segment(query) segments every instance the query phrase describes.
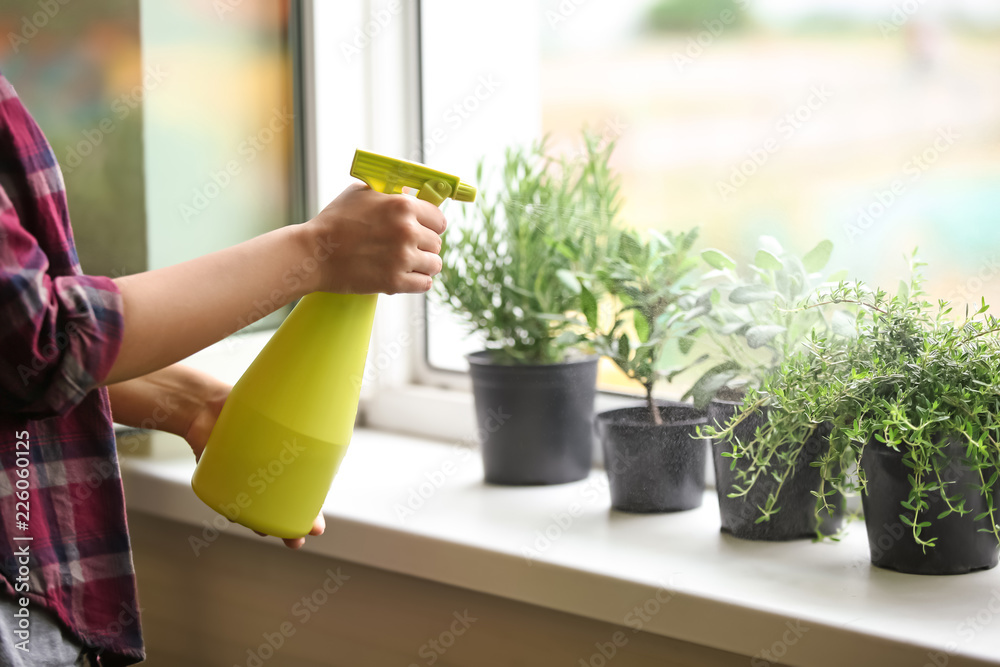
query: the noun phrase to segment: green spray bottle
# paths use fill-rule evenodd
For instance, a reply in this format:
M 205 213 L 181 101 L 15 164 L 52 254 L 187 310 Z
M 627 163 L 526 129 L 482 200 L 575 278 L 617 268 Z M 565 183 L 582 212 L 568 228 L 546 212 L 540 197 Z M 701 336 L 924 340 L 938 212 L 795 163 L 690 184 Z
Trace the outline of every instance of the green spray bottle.
M 319 292 L 303 297 L 232 389 L 193 475 L 192 486 L 198 497 L 214 510 L 251 529 L 282 538 L 297 538 L 309 533 L 351 440 L 377 301 L 377 295 L 347 295 Z M 438 206 L 447 198 L 468 202 L 475 201 L 476 189 L 450 175 L 417 164 L 357 150 L 350 173 L 373 189 L 388 194 L 402 194 L 405 187 L 416 191 L 417 197 Z

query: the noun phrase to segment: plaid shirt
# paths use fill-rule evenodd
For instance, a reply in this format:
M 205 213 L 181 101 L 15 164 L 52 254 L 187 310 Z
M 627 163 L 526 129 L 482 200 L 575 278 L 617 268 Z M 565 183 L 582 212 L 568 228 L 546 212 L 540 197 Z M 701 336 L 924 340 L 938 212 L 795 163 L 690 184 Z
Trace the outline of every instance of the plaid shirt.
M 6 79 L 0 73 L 0 517 L 0 574 L 6 594 L 29 605 L 41 605 L 60 619 L 81 642 L 99 650 L 103 666 L 130 665 L 144 658 L 130 545 L 107 390 L 97 385 L 108 373 L 118 353 L 123 329 L 122 299 L 114 283 L 109 278 L 82 276 L 72 237 L 62 176 L 52 149 Z

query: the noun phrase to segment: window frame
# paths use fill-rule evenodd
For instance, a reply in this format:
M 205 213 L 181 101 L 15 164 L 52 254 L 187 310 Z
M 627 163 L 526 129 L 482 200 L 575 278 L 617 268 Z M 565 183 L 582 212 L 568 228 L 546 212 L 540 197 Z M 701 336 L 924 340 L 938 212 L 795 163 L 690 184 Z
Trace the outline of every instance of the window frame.
M 304 0 L 302 14 L 307 24 L 302 47 L 309 52 L 302 61 L 312 65 L 303 78 L 304 99 L 310 100 L 314 122 L 305 139 L 315 146 L 315 152 L 306 159 L 311 182 L 316 183 L 311 202 L 318 211 L 352 181 L 348 173 L 349 159 L 357 147 L 388 155 L 413 156 L 412 147 L 421 145 L 421 119 L 419 3 L 414 0 L 398 2 L 376 2 L 372 0 L 341 0 L 335 4 Z M 423 321 L 424 296 L 418 295 L 381 296 L 376 313 L 359 410 L 359 422 L 370 427 L 448 439 L 467 439 L 475 430 L 467 383 L 464 392 L 430 387 L 417 381 L 417 368 L 424 350 Z
M 307 22 L 303 46 L 311 51 L 303 60 L 309 67 L 303 78 L 304 98 L 311 101 L 315 125 L 306 127 L 316 152 L 306 157 L 311 182 L 316 184 L 312 201 L 319 210 L 352 180 L 346 170 L 355 147 L 423 161 L 424 134 L 423 65 L 421 18 L 424 3 L 419 0 L 340 0 L 334 8 L 327 4 L 304 0 L 303 16 Z M 475 441 L 476 426 L 470 380 L 467 373 L 433 368 L 428 361 L 427 315 L 428 297 L 421 295 L 380 296 L 373 329 L 359 411 L 359 423 L 367 427 L 451 441 Z M 635 398 L 601 392 L 595 406 L 598 411 L 634 404 Z M 502 76 L 517 82 L 520 73 L 514 66 Z M 377 13 L 389 11 L 388 22 L 379 23 Z M 522 0 L 528 8 L 535 6 L 538 0 Z

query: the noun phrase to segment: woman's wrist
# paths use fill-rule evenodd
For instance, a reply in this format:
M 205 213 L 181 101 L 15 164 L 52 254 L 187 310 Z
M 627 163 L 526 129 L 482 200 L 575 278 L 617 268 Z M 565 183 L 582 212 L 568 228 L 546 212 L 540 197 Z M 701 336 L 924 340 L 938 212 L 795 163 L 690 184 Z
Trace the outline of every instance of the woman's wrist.
M 283 229 L 288 231 L 294 254 L 298 258 L 293 266 L 282 275 L 282 283 L 292 291 L 295 300 L 316 291 L 322 291 L 329 281 L 323 276 L 331 270 L 333 256 L 336 251 L 337 246 L 328 230 L 324 230 L 312 221 L 289 226 Z
M 159 371 L 108 387 L 114 420 L 127 426 L 168 432 L 185 438 L 196 419 L 211 402 L 228 393 L 228 386 L 212 377 L 188 367 L 180 365 L 173 365 Z

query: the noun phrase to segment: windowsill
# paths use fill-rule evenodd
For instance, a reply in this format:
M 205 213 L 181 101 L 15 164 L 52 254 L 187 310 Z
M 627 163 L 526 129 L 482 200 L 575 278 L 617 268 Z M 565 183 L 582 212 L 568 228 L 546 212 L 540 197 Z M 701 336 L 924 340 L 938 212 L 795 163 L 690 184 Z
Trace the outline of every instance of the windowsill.
M 754 657 L 773 646 L 787 650 L 775 661 L 790 665 L 899 664 L 946 664 L 934 653 L 947 653 L 950 665 L 998 661 L 1000 653 L 1000 569 L 954 577 L 918 577 L 871 568 L 863 526 L 856 523 L 841 543 L 751 543 L 719 534 L 717 500 L 708 492 L 703 507 L 690 512 L 642 516 L 611 512 L 604 472 L 595 471 L 587 481 L 557 486 L 510 488 L 484 485 L 478 452 L 414 438 L 359 428 L 324 506 L 327 533 L 306 543 L 308 551 L 620 625 L 641 625 L 648 632 Z M 217 516 L 195 497 L 188 484 L 195 465 L 189 457 L 161 460 L 123 457 L 122 470 L 129 509 L 203 528 Z M 670 601 L 644 621 L 631 610 L 653 600 L 662 585 L 675 592 Z M 558 538 L 529 562 L 523 552 L 547 529 Z M 424 503 L 402 519 L 398 512 L 423 486 Z M 225 531 L 249 539 L 260 539 L 238 525 Z

